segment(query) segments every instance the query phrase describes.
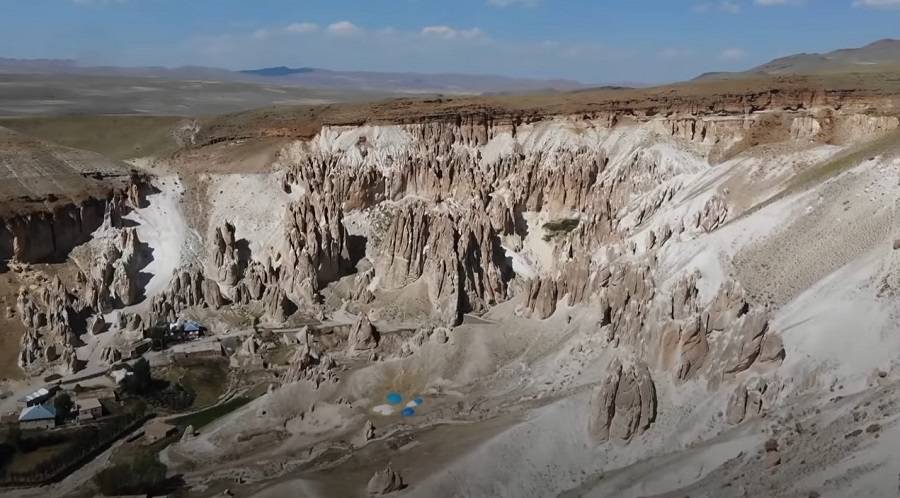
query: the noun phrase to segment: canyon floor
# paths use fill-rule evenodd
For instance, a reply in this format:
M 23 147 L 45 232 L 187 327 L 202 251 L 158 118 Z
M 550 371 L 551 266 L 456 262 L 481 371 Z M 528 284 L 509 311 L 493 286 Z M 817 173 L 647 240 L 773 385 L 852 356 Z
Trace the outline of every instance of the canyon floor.
M 13 412 L 17 398 L 49 382 L 88 384 L 85 373 L 117 370 L 143 354 L 159 377 L 221 367 L 224 373 L 189 409 L 161 410 L 157 417 L 178 426 L 178 435 L 147 449 L 179 483 L 172 496 L 337 497 L 376 495 L 486 497 L 791 497 L 896 496 L 900 487 L 898 383 L 900 379 L 900 217 L 900 90 L 889 76 L 838 75 L 698 82 L 640 90 L 601 90 L 542 96 L 399 99 L 370 104 L 282 107 L 209 117 L 77 117 L 0 120 L 0 165 L 7 171 L 0 231 L 1 390 L 0 413 Z M 132 354 L 130 346 L 163 325 L 187 319 L 204 324 L 223 356 L 185 365 L 172 349 Z M 96 474 L 146 447 L 124 438 L 61 481 L 39 488 L 3 489 L 3 496 L 95 496 Z

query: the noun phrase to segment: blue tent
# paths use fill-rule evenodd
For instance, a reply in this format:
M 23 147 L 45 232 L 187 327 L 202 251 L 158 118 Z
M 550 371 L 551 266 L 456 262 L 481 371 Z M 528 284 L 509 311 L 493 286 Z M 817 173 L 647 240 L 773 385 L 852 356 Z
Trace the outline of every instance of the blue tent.
M 402 397 L 399 393 L 393 392 L 389 392 L 386 398 L 387 402 L 392 405 L 396 405 L 401 403 L 403 398 Z

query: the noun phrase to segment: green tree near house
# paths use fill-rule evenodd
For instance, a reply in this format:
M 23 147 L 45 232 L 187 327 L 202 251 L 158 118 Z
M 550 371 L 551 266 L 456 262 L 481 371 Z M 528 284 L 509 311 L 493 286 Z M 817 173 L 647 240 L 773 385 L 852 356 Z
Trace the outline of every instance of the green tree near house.
M 125 389 L 132 394 L 145 394 L 152 388 L 152 377 L 149 362 L 143 358 L 139 358 L 132 367 L 132 374 L 126 378 Z
M 66 392 L 62 392 L 55 397 L 53 403 L 57 418 L 61 421 L 67 420 L 71 416 L 74 405 L 70 395 Z

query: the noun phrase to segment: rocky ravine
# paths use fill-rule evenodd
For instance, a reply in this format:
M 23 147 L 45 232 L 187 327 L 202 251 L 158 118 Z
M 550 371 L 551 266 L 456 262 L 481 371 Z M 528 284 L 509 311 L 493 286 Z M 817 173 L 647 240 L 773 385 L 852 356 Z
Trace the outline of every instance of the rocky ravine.
M 479 115 L 398 125 L 323 127 L 314 138 L 285 146 L 268 174 L 183 175 L 207 196 L 188 220 L 202 241 L 161 293 L 145 297 L 139 285 L 145 250 L 133 229 L 106 224 L 115 234 L 70 287 L 57 278 L 19 292 L 18 313 L 26 327 L 20 362 L 34 371 L 56 365 L 75 371 L 83 334 L 103 327 L 100 317 L 120 308 L 116 333 L 136 332 L 186 313 L 237 311 L 257 317 L 265 327 L 312 321 L 339 324 L 328 340 L 301 336 L 281 386 L 202 433 L 166 449 L 165 461 L 196 487 L 239 474 L 248 491 L 263 493 L 276 478 L 284 487 L 309 460 L 329 448 L 351 453 L 366 450 L 335 443 L 365 430 L 367 445 L 373 416 L 381 434 L 422 431 L 423 448 L 433 450 L 442 444 L 422 429 L 449 421 L 469 422 L 473 434 L 503 413 L 529 413 L 527 425 L 513 423 L 469 453 L 448 454 L 439 470 L 398 453 L 392 467 L 402 472 L 410 496 L 556 496 L 633 496 L 672 492 L 689 485 L 735 497 L 754 489 L 752 479 L 721 492 L 715 473 L 751 464 L 738 460 L 783 431 L 765 425 L 765 416 L 802 411 L 836 384 L 866 393 L 871 364 L 838 373 L 820 343 L 839 331 L 806 328 L 797 304 L 814 292 L 836 301 L 842 290 L 872 296 L 875 337 L 895 329 L 887 318 L 896 312 L 896 203 L 881 196 L 897 187 L 898 160 L 882 138 L 899 127 L 896 116 L 866 114 L 854 104 L 844 107 L 754 108 L 741 113 L 624 116 L 616 113 L 551 117 L 528 123 L 509 123 Z M 831 268 L 853 268 L 854 279 L 818 274 L 816 258 L 792 267 L 764 255 L 805 240 L 790 224 L 834 221 L 837 207 L 821 198 L 825 188 L 843 201 L 840 221 L 862 225 L 867 237 L 835 242 L 852 249 L 828 257 Z M 408 423 L 375 412 L 385 391 L 403 389 L 428 396 L 429 408 Z M 816 282 L 812 288 L 778 287 L 782 302 L 761 298 L 764 285 L 742 261 L 763 261 L 790 279 Z M 717 460 L 688 479 L 660 478 L 639 486 L 642 460 L 681 453 L 692 458 L 665 466 L 672 475 L 693 471 L 695 461 Z M 768 494 L 788 496 L 797 491 L 787 479 L 791 466 L 783 458 L 785 480 Z M 250 336 L 237 354 L 249 362 L 257 353 L 257 340 Z M 381 476 L 375 488 L 393 491 L 395 475 Z M 277 445 L 257 445 L 254 438 L 277 433 Z M 543 432 L 535 445 L 524 432 L 529 425 Z M 238 209 L 228 208 L 249 190 L 256 194 Z M 822 489 L 840 490 L 847 483 L 823 481 Z M 832 456 L 821 451 L 808 454 L 807 461 Z M 108 350 L 101 361 L 113 361 L 121 352 Z M 317 479 L 323 495 L 330 494 L 326 479 Z M 334 473 L 348 470 L 332 461 Z

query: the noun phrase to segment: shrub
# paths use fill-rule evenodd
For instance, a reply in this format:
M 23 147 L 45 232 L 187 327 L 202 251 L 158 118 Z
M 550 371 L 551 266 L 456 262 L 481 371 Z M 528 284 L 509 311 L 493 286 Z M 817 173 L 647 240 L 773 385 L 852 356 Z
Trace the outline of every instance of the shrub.
M 103 494 L 107 496 L 124 495 L 152 494 L 163 489 L 167 485 L 166 476 L 167 468 L 153 455 L 141 455 L 133 459 L 113 466 L 103 470 L 95 477 L 95 481 Z
M 565 235 L 575 229 L 579 225 L 580 220 L 576 218 L 566 219 L 551 221 L 543 225 L 543 228 L 546 232 L 543 238 L 546 242 L 554 238 Z
M 188 409 L 193 403 L 196 395 L 189 389 L 187 389 L 179 384 L 171 383 L 165 383 L 165 387 L 157 390 L 147 396 L 146 399 L 151 405 L 176 411 L 180 411 Z

